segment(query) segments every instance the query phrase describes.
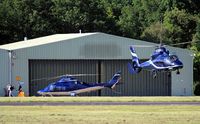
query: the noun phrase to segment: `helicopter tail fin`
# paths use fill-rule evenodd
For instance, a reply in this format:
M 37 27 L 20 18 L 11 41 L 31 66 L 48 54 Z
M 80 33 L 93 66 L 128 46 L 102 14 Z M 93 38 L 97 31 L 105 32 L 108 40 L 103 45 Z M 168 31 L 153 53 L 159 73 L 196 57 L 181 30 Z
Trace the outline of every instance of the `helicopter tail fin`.
M 131 63 L 128 63 L 128 69 L 129 73 L 133 74 L 137 73 L 136 69 L 132 67 Z
M 133 73 L 138 73 L 142 70 L 141 69 L 138 56 L 137 55 L 133 46 L 130 46 L 130 50 L 132 58 L 132 64 L 128 63 L 128 69 L 130 73 L 135 74 Z
M 119 70 L 118 72 L 114 74 L 114 75 L 110 81 L 109 80 L 107 84 L 108 85 L 104 86 L 112 89 L 117 85 L 115 84 L 119 83 L 119 81 L 121 78 L 121 73 Z

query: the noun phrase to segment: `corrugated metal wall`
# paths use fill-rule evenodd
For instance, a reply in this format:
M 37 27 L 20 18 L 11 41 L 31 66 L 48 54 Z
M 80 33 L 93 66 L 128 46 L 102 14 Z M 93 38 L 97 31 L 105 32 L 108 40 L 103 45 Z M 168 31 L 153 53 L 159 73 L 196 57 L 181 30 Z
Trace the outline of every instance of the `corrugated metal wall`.
M 30 96 L 37 95 L 37 91 L 45 87 L 49 84 L 59 79 L 52 79 L 52 77 L 54 77 L 66 74 L 96 74 L 98 70 L 97 71 L 98 67 L 97 61 L 83 60 L 85 61 L 79 60 L 81 61 L 65 60 L 29 60 L 29 94 Z M 98 82 L 98 76 L 83 76 L 79 77 L 76 77 L 78 80 L 88 82 Z M 82 95 L 94 96 L 98 95 L 98 92 L 93 92 L 89 93 L 81 94 Z
M 131 61 L 129 60 L 114 60 L 110 61 L 102 61 L 102 66 L 101 64 L 102 70 L 103 75 L 102 80 L 103 81 L 109 80 L 116 71 L 121 70 L 122 72 L 122 76 L 121 83 L 119 83 L 114 90 L 114 92 L 112 91 L 109 89 L 105 89 L 101 91 L 101 95 L 104 96 L 112 95 L 113 96 L 167 96 L 171 95 L 171 77 L 169 77 L 167 73 L 158 73 L 156 80 L 155 78 L 154 80 L 150 71 L 143 70 L 138 74 L 134 74 L 134 75 L 129 73 L 127 67 L 127 63 Z M 117 93 L 114 93 L 116 92 L 117 90 Z
M 36 95 L 37 91 L 47 86 L 47 85 L 56 80 L 35 80 L 40 79 L 46 77 L 54 77 L 59 75 L 68 74 L 75 74 L 79 73 L 86 74 L 102 74 L 99 76 L 93 76 L 77 77 L 79 80 L 87 82 L 106 82 L 110 80 L 114 74 L 118 71 L 122 71 L 122 78 L 119 84 L 114 90 L 120 93 L 113 92 L 113 91 L 109 89 L 104 89 L 100 92 L 96 92 L 81 94 L 88 96 L 95 96 L 99 95 L 106 96 L 167 96 L 171 95 L 171 77 L 169 77 L 167 73 L 158 73 L 157 79 L 153 79 L 151 72 L 147 71 L 142 71 L 141 73 L 133 75 L 129 73 L 127 68 L 127 64 L 131 60 L 29 60 L 29 91 L 30 95 Z
M 0 49 L 0 96 L 4 96 L 5 95 L 4 88 L 6 88 L 6 86 L 10 83 L 9 80 L 9 68 L 10 70 L 9 63 L 9 58 L 8 51 Z

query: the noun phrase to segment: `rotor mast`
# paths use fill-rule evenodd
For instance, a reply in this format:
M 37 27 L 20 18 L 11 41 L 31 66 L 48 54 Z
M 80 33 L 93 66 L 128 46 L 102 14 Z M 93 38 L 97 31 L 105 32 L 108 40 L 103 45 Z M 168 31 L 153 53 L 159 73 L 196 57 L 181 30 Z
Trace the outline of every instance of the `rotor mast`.
M 162 16 L 160 19 L 160 26 L 161 24 L 160 29 L 161 27 L 160 32 L 160 46 L 162 46 L 162 36 L 163 32 L 162 21 Z

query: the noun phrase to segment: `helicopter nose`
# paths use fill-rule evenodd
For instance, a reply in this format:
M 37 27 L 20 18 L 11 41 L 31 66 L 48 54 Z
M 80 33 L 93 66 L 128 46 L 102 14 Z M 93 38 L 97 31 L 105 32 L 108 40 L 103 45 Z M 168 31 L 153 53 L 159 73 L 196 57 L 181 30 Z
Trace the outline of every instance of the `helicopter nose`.
M 180 65 L 179 68 L 183 68 L 183 65 Z
M 183 63 L 179 60 L 176 62 L 179 68 L 183 68 Z
M 41 92 L 39 91 L 37 91 L 37 94 L 41 94 Z
M 39 94 L 42 94 L 42 91 L 40 90 L 36 92 Z

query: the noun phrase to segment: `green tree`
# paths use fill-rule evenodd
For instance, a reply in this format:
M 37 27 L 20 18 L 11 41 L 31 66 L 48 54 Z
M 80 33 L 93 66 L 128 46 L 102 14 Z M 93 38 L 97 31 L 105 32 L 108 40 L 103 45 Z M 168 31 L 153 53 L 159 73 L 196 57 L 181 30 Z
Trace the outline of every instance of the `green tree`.
M 160 43 L 162 42 L 164 44 L 169 44 L 169 42 L 166 36 L 167 36 L 168 32 L 168 30 L 159 22 L 155 22 L 157 23 L 154 23 L 148 27 L 144 30 L 141 36 L 142 39 L 148 41 L 156 43 Z
M 175 43 L 178 42 L 191 41 L 192 37 L 195 33 L 196 22 L 193 19 L 199 11 L 199 3 L 194 0 L 188 0 L 184 1 L 176 0 L 130 0 L 126 1 L 116 0 L 69 0 L 48 0 L 50 1 L 42 0 L 0 0 L 0 34 L 1 44 L 23 40 L 24 35 L 29 38 L 33 38 L 57 33 L 65 33 L 76 32 L 80 29 L 84 32 L 96 32 L 96 31 L 114 34 L 139 39 L 144 39 L 152 42 L 157 41 L 161 38 L 156 34 L 159 32 L 159 23 L 162 19 L 164 22 L 163 29 L 170 33 L 164 33 L 162 38 L 171 41 Z
M 53 0 L 54 6 L 51 8 L 53 17 L 55 18 L 55 22 L 52 24 L 55 25 L 54 28 L 56 30 L 57 34 L 58 32 L 61 33 L 78 32 L 81 26 L 82 26 L 89 22 L 88 21 L 86 16 L 87 16 L 85 12 L 81 11 L 80 7 L 81 5 L 81 1 L 79 0 L 72 1 L 68 0 Z
M 120 28 L 121 33 L 122 31 L 122 36 L 137 38 L 139 38 L 141 31 L 140 26 L 141 28 L 141 23 L 138 21 L 137 12 L 133 7 L 129 6 L 126 6 L 122 8 L 122 14 L 119 18 L 118 24 Z
M 185 10 L 186 12 L 194 15 L 195 14 L 199 14 L 200 12 L 200 2 L 197 0 L 171 0 L 172 2 L 172 6 L 175 7 L 179 8 L 179 10 Z
M 184 10 L 180 10 L 177 8 L 175 8 L 171 11 L 166 11 L 164 17 L 164 27 L 169 31 L 168 36 L 167 35 L 169 41 L 173 43 L 178 43 L 192 41 L 192 37 L 195 32 L 196 25 L 196 21 L 194 20 L 194 16 L 190 14 L 186 13 L 186 11 Z
M 24 13 L 24 18 L 25 22 L 24 23 L 26 28 L 25 29 L 25 33 L 28 38 L 33 38 L 48 35 L 55 33 L 54 28 L 54 19 L 51 13 L 51 9 L 53 5 L 53 2 L 50 0 L 51 1 L 41 0 L 30 0 L 28 1 L 24 1 L 24 9 L 23 7 Z
M 53 22 L 50 10 L 52 5 L 52 1 L 38 0 L 32 0 L 28 1 L 24 0 L 3 0 L 0 4 L 0 32 L 1 40 L 1 44 L 18 41 L 22 40 L 26 36 L 29 38 L 33 38 L 41 36 L 48 35 L 54 33 L 51 23 Z
M 200 18 L 198 18 L 196 30 L 196 32 L 193 37 L 192 44 L 191 48 L 190 48 L 194 53 L 195 57 L 194 55 L 194 84 L 195 88 L 194 93 L 196 95 L 200 95 L 200 76 L 199 78 L 200 70 Z
M 0 28 L 1 44 L 7 43 L 7 41 L 9 42 L 13 42 L 19 40 L 22 36 L 23 38 L 22 31 L 23 27 L 22 24 L 23 20 L 22 15 L 23 17 L 23 12 L 20 5 L 23 2 L 21 2 L 17 0 L 9 1 L 11 0 L 3 0 L 0 4 Z

